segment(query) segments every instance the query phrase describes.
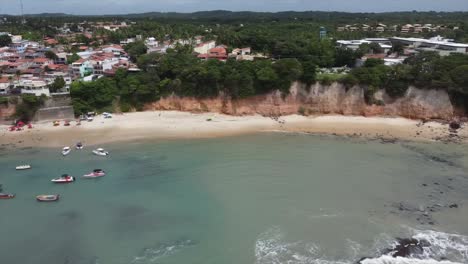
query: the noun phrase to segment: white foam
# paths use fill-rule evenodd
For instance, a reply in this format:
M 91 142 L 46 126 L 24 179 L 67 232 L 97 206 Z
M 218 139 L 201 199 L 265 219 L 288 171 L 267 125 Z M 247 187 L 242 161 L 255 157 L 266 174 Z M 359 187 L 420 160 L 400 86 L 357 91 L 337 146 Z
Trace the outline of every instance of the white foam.
M 396 245 L 396 240 L 387 234 L 381 234 L 376 239 L 374 245 L 371 249 L 367 248 L 356 242 L 348 239 L 346 242 L 347 256 L 342 259 L 334 260 L 328 256 L 324 256 L 318 244 L 306 243 L 302 241 L 292 242 L 286 242 L 284 234 L 279 227 L 273 227 L 260 235 L 256 241 L 255 248 L 256 264 L 354 264 L 360 257 L 369 255 L 369 252 L 376 252 L 370 254 L 377 256 L 384 250 Z M 413 238 L 429 242 L 430 246 L 424 248 L 424 254 L 420 256 L 416 256 L 407 258 L 399 257 L 395 258 L 388 255 L 366 259 L 361 264 L 459 264 L 468 263 L 468 237 L 460 235 L 446 233 L 429 230 L 416 230 L 412 229 Z M 448 257 L 450 260 L 440 260 Z
M 145 249 L 141 255 L 134 258 L 131 264 L 146 264 L 159 263 L 160 259 L 164 257 L 170 256 L 174 254 L 180 250 L 185 247 L 193 244 L 191 240 L 185 240 L 187 241 L 182 241 L 172 245 L 161 246 L 156 248 L 151 248 Z
M 398 257 L 394 258 L 390 256 L 382 256 L 377 258 L 367 259 L 361 262 L 363 264 L 463 264 L 459 262 L 443 261 L 439 261 L 431 259 L 422 259 L 406 258 Z

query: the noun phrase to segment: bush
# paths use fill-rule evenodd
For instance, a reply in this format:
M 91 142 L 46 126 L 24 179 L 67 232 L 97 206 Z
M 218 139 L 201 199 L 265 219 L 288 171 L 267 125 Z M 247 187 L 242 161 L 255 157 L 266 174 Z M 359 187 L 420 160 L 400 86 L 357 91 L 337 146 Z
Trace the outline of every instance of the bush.
M 120 110 L 125 113 L 128 112 L 130 112 L 132 108 L 130 104 L 126 103 L 121 103 L 120 106 Z
M 298 113 L 301 115 L 305 116 L 306 114 L 306 109 L 302 106 L 300 106 L 298 110 Z
M 9 101 L 10 100 L 6 97 L 0 97 L 0 104 L 7 105 L 8 105 Z

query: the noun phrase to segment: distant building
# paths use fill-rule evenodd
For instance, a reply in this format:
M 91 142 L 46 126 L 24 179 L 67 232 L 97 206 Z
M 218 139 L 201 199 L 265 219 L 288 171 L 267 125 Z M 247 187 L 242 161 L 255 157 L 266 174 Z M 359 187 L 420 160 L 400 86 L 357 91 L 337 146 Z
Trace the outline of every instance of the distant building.
M 194 48 L 194 52 L 201 54 L 207 54 L 209 50 L 215 48 L 216 46 L 216 42 L 214 41 L 210 41 L 206 42 L 199 44 Z
M 319 34 L 320 39 L 325 39 L 327 36 L 327 32 L 325 27 L 320 27 Z
M 445 56 L 454 53 L 468 54 L 468 44 L 462 43 L 456 43 L 452 41 L 454 40 L 449 39 L 445 39 L 439 36 L 432 38 L 428 39 L 418 38 L 408 38 L 394 37 L 390 39 L 394 43 L 398 43 L 402 44 L 408 48 L 413 49 L 417 51 L 433 51 L 438 52 L 441 56 Z
M 362 44 L 366 44 L 377 43 L 382 49 L 384 54 L 385 53 L 386 53 L 392 49 L 392 44 L 389 38 L 366 38 L 366 39 L 358 40 L 340 40 L 336 41 L 337 46 L 341 48 L 344 48 L 353 50 L 357 50 Z

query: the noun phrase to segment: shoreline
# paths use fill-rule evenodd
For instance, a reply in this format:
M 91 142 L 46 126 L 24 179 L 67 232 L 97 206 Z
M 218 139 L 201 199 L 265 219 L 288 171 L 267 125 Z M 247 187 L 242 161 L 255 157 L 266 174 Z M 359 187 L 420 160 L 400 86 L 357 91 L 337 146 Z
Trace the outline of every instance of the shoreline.
M 115 114 L 112 119 L 105 119 L 101 116 L 97 116 L 92 122 L 83 122 L 79 126 L 73 121 L 69 127 L 63 126 L 63 121 L 59 127 L 54 127 L 51 121 L 34 123 L 33 128 L 12 132 L 8 131 L 8 126 L 0 125 L 0 147 L 54 147 L 73 146 L 76 142 L 81 141 L 86 145 L 93 145 L 144 139 L 167 139 L 208 138 L 267 132 L 299 132 L 313 134 L 325 134 L 365 138 L 369 139 L 423 141 L 429 142 L 434 141 L 468 143 L 468 129 L 463 127 L 456 132 L 450 131 L 448 125 L 436 122 L 423 122 L 399 117 L 376 117 L 325 115 L 307 117 L 298 115 L 282 116 L 277 118 L 265 117 L 259 115 L 247 116 L 233 116 L 215 113 L 204 113 L 196 114 L 187 112 L 171 111 L 150 111 L 120 114 Z

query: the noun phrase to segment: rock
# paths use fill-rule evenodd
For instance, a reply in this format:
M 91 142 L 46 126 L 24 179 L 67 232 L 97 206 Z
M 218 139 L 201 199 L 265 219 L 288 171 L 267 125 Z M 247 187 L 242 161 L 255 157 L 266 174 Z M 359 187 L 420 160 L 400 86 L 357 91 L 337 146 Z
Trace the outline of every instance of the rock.
M 393 248 L 386 251 L 387 255 L 390 252 L 392 257 L 405 257 L 421 255 L 424 251 L 424 247 L 426 247 L 430 245 L 427 241 L 421 240 L 421 241 L 414 238 L 398 238 L 397 241 L 398 244 Z
M 450 129 L 455 130 L 457 130 L 461 128 L 461 124 L 457 121 L 451 121 L 449 125 Z
M 458 208 L 458 205 L 456 204 L 453 204 L 449 205 L 449 208 Z

